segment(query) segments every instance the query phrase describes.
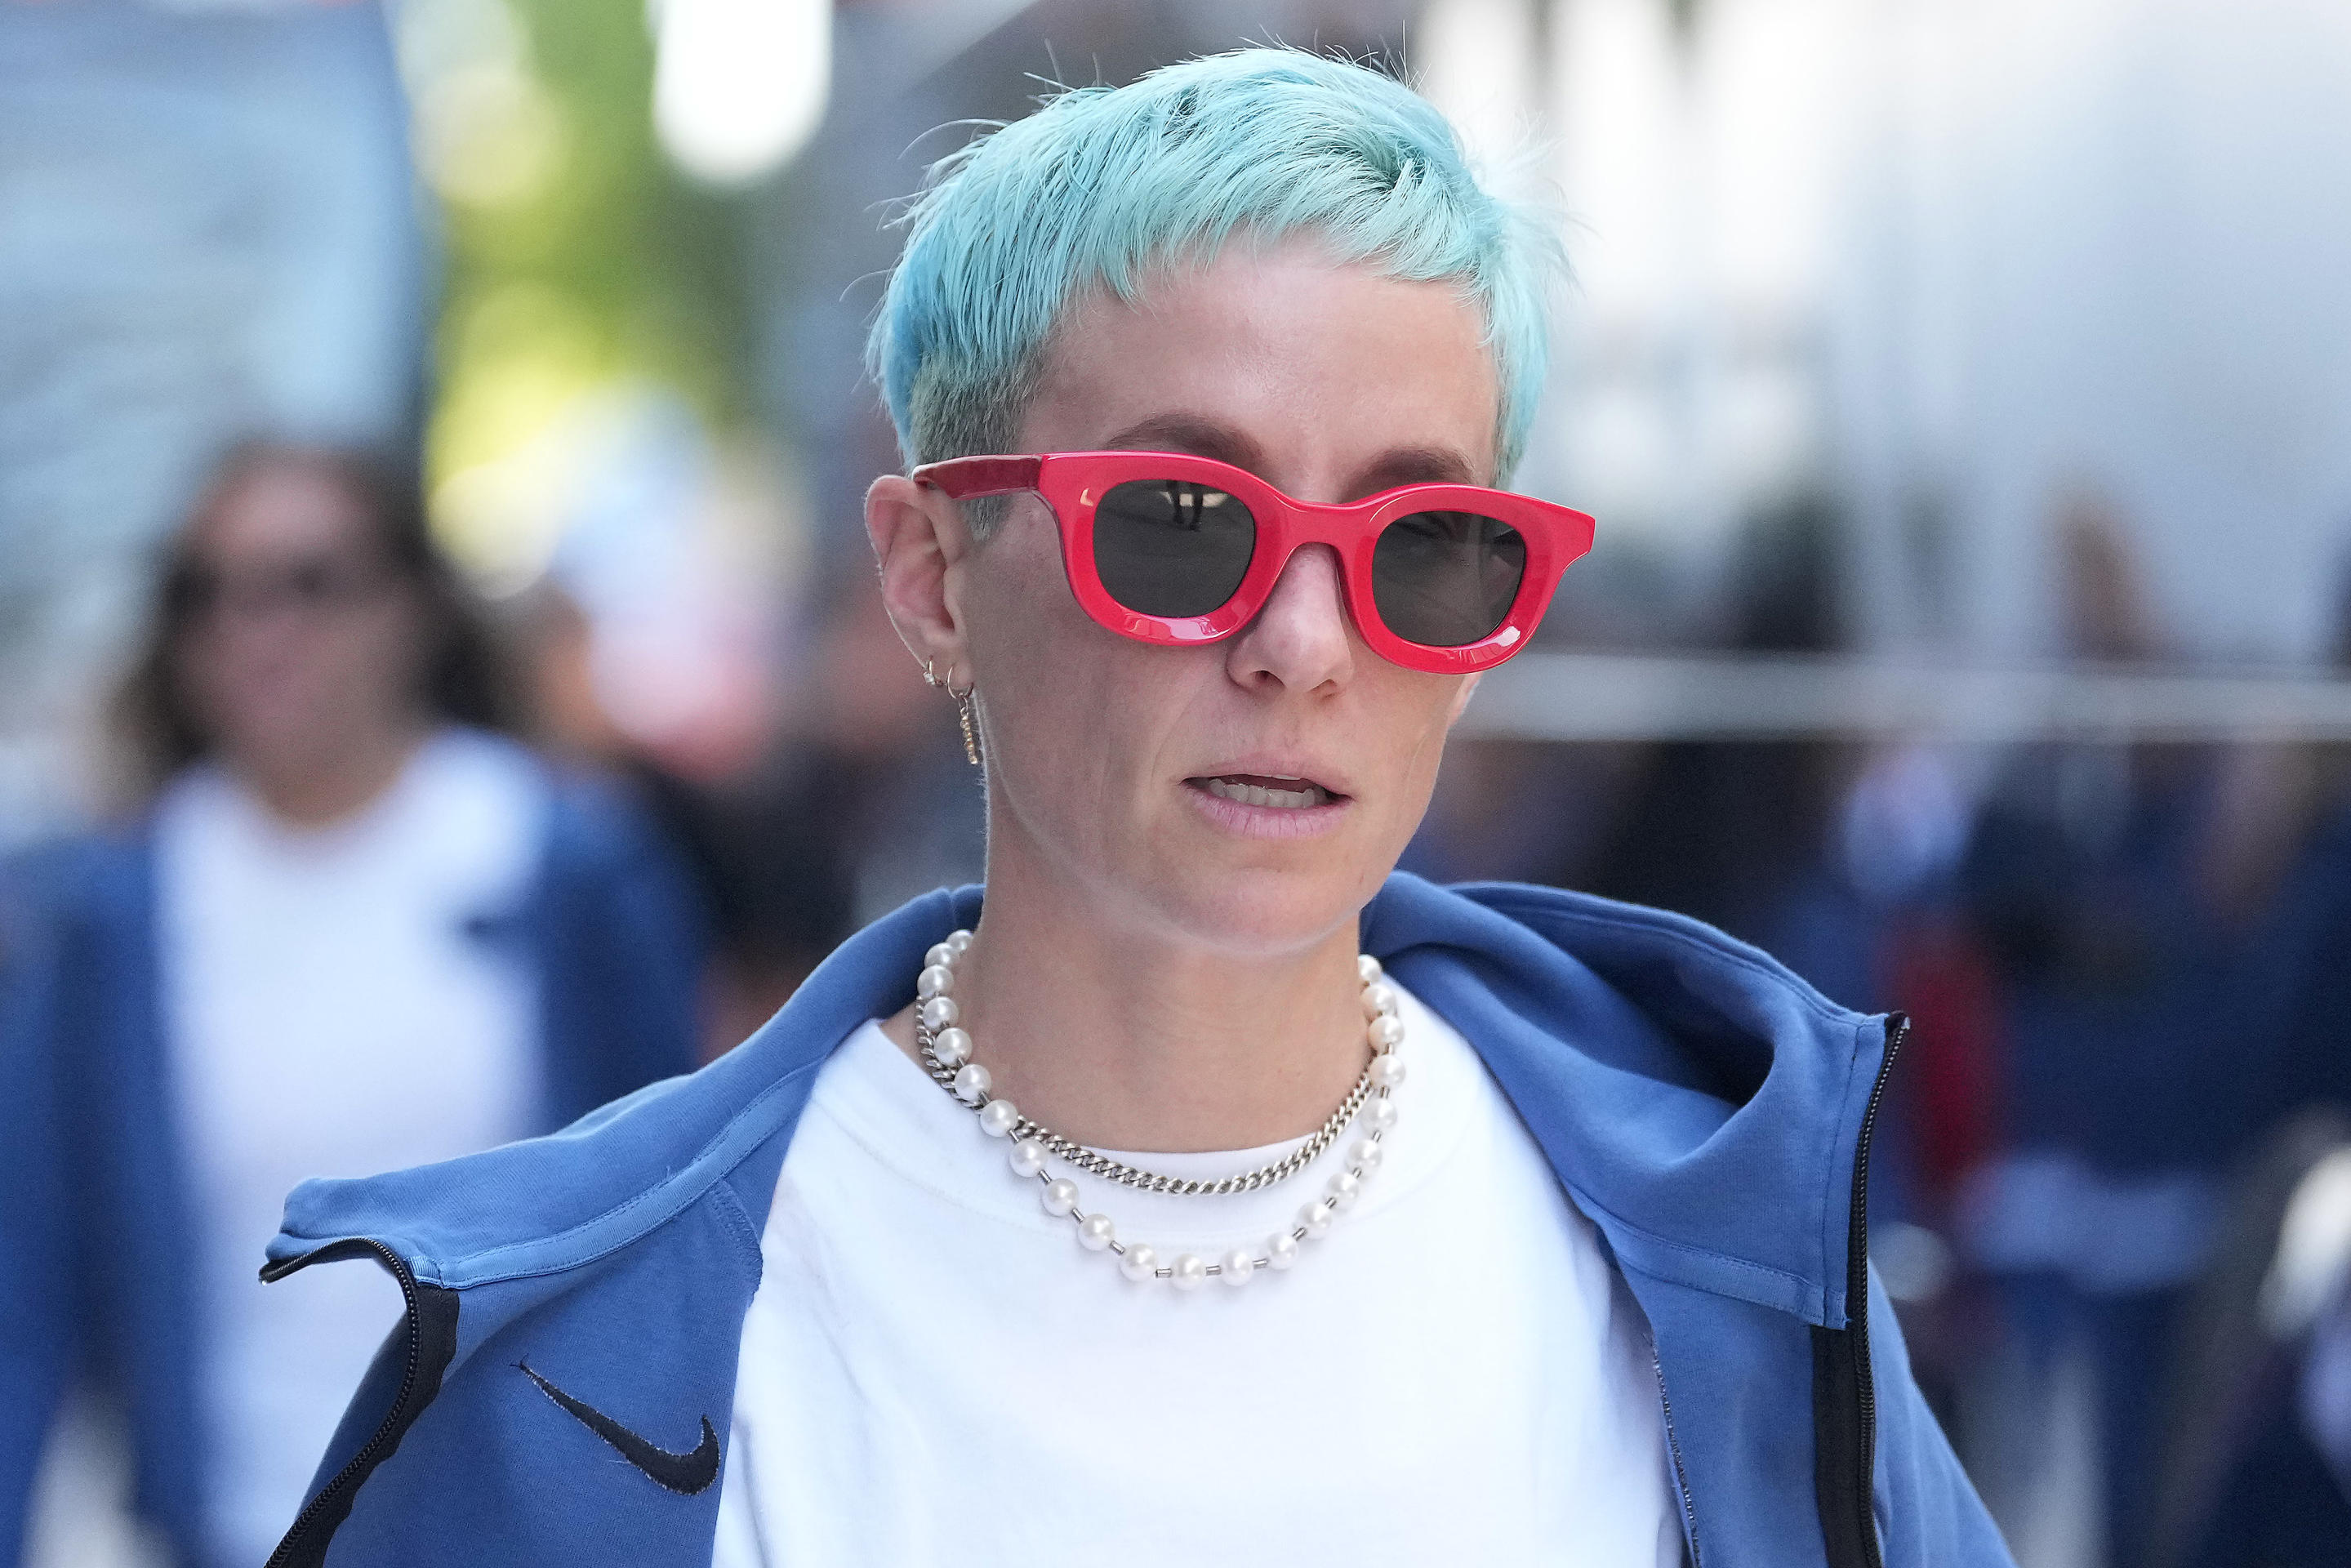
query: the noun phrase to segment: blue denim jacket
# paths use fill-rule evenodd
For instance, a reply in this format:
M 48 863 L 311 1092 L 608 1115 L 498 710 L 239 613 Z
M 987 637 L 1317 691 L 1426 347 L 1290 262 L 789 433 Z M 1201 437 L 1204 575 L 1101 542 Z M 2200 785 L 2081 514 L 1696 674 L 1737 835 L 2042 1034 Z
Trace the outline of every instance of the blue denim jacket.
M 32 1478 L 62 1388 L 76 1376 L 99 1381 L 121 1406 L 132 1440 L 135 1507 L 180 1564 L 201 1568 L 205 1463 L 198 1398 L 204 1330 L 192 1291 L 191 1221 L 157 972 L 153 841 L 144 825 L 50 845 L 0 868 L 0 1566 L 18 1561 Z M 512 943 L 538 983 L 543 1126 L 557 1126 L 643 1083 L 689 1070 L 695 1055 L 703 922 L 683 873 L 641 813 L 601 780 L 555 776 L 538 872 L 521 906 L 483 931 L 484 939 Z
M 2007 1563 L 2006 1551 L 1916 1388 L 1893 1316 L 1867 1274 L 1863 1172 L 1883 1075 L 1902 1024 L 1839 1009 L 1766 956 L 1684 918 L 1516 884 L 1444 889 L 1399 873 L 1364 915 L 1363 946 L 1471 1040 L 1609 1248 L 1654 1327 L 1657 1383 L 1692 1561 L 1706 1568 L 1831 1563 L 1839 1568 Z M 360 1181 L 309 1182 L 293 1193 L 267 1274 L 337 1259 L 371 1257 L 399 1277 L 410 1311 L 358 1393 L 279 1563 L 361 1564 L 625 1562 L 647 1567 L 708 1563 L 742 1322 L 761 1274 L 760 1233 L 794 1126 L 827 1055 L 862 1021 L 899 1009 L 925 947 L 978 915 L 979 889 L 922 897 L 848 942 L 749 1042 L 695 1075 L 643 1090 L 551 1136 L 439 1166 Z

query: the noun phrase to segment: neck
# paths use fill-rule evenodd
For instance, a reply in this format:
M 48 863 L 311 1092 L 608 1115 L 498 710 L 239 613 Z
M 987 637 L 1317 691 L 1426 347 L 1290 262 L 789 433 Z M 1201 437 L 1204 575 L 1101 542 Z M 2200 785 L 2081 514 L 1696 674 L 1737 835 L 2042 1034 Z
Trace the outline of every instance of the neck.
M 1150 1153 L 1254 1148 L 1311 1133 L 1344 1098 L 1368 1059 L 1353 920 L 1311 946 L 1272 956 L 1237 956 L 1162 929 L 1111 917 L 1055 881 L 991 862 L 986 908 L 971 950 L 956 967 L 956 999 L 997 1092 L 1063 1135 L 1096 1147 Z M 912 1053 L 912 1009 L 892 1020 L 890 1033 Z
M 254 792 L 272 816 L 293 827 L 310 829 L 326 827 L 356 815 L 379 799 L 396 780 L 426 735 L 423 725 L 396 726 L 339 739 L 334 745 L 306 747 L 299 756 L 235 754 L 224 758 L 230 771 Z

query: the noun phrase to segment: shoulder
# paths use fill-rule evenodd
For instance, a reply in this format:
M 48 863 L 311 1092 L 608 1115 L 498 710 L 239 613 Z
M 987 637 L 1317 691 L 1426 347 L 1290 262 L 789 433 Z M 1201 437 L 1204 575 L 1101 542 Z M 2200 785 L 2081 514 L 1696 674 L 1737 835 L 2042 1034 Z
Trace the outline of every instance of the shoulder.
M 37 924 L 82 923 L 143 917 L 152 893 L 154 847 L 152 819 L 143 818 L 110 827 L 40 841 L 0 859 L 0 933 Z
M 28 1066 L 35 1056 L 97 1076 L 111 1073 L 114 1055 L 151 1009 L 155 902 L 152 850 L 144 831 L 127 829 L 52 841 L 0 860 L 0 1056 L 18 1059 L 0 1065 Z M 7 1046 L 45 1041 L 43 1049 L 10 1051 Z
M 611 1255 L 690 1207 L 768 1139 L 789 1129 L 810 1074 L 789 1071 L 756 1083 L 745 1071 L 750 1060 L 730 1056 L 696 1073 L 656 1082 L 590 1113 L 558 1133 L 445 1162 L 359 1179 L 307 1181 L 287 1197 L 282 1230 L 267 1249 L 272 1264 L 286 1264 L 338 1243 L 372 1240 L 400 1255 L 419 1281 L 457 1290 L 525 1276 L 559 1273 Z
M 506 735 L 452 725 L 432 737 L 426 759 L 438 788 L 476 802 L 494 801 L 503 821 L 528 822 L 539 840 L 542 873 L 556 885 L 625 882 L 670 870 L 676 856 L 648 790 L 624 771 L 549 756 Z
M 1364 946 L 1479 1046 L 1490 1069 L 1548 1083 L 1597 1060 L 1627 1078 L 1618 1091 L 1646 1094 L 1669 1089 L 1698 1092 L 1729 1112 L 1764 1099 L 1781 1103 L 1781 1114 L 1802 1121 L 1837 1116 L 1881 1061 L 1893 1020 L 1841 1008 L 1771 956 L 1705 924 L 1672 913 L 1556 889 L 1506 883 L 1439 887 L 1399 873 L 1365 914 Z
M 1468 973 L 1516 983 L 1595 980 L 1623 993 L 1665 1004 L 1676 991 L 1694 991 L 1746 1013 L 1772 1013 L 1840 1030 L 1863 1020 L 1863 1016 L 1838 1006 L 1772 956 L 1704 923 L 1675 913 L 1557 888 L 1501 882 L 1440 886 L 1401 873 L 1393 875 L 1364 915 L 1364 946 L 1384 960 L 1388 951 L 1411 952 L 1421 967 L 1451 974 Z
M 615 874 L 654 864 L 665 866 L 675 859 L 675 851 L 647 789 L 626 774 L 599 767 L 534 758 L 547 793 L 547 852 L 553 869 L 590 874 Z

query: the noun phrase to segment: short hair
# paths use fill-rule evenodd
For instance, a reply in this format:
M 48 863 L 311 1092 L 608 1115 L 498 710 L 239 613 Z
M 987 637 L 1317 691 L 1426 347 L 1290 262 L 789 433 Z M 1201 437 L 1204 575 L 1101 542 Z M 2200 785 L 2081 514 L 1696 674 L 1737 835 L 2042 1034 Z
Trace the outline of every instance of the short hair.
M 1288 48 L 1254 48 L 1172 64 L 1122 88 L 1073 89 L 940 161 L 904 219 L 909 234 L 870 337 L 868 357 L 910 465 L 1003 450 L 1016 438 L 1041 356 L 1059 317 L 1077 292 L 1100 285 L 1132 303 L 1155 267 L 1211 256 L 1238 230 L 1267 242 L 1311 233 L 1342 263 L 1366 263 L 1399 281 L 1451 281 L 1481 314 L 1499 386 L 1496 480 L 1506 480 L 1522 453 L 1548 364 L 1548 290 L 1565 264 L 1553 225 L 1480 185 L 1449 122 L 1402 82 L 1358 64 Z

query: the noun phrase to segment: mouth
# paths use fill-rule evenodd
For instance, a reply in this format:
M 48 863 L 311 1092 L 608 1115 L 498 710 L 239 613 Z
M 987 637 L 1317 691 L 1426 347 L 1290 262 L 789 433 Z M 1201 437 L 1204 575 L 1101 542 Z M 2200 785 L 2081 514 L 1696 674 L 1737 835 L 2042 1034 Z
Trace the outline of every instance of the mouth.
M 1311 779 L 1297 776 L 1272 774 L 1228 774 L 1193 778 L 1185 781 L 1191 787 L 1217 798 L 1242 805 L 1281 810 L 1310 810 L 1347 799 Z

